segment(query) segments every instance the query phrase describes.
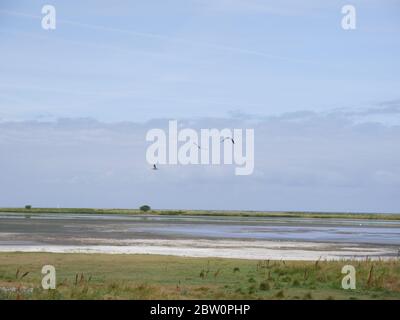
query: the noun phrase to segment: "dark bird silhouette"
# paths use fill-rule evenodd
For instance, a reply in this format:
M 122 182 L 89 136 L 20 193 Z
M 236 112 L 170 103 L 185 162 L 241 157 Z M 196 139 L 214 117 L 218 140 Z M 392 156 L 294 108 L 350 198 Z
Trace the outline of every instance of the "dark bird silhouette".
M 155 165 L 157 164 L 153 164 L 153 168 L 151 169 L 155 170 L 158 170 L 157 166 Z
M 233 138 L 229 137 L 224 137 L 221 141 L 221 143 L 225 141 L 226 140 L 230 140 L 234 145 L 235 143 L 235 142 Z
M 208 150 L 206 149 L 201 147 L 201 146 L 194 142 L 193 144 L 196 145 L 199 150 Z

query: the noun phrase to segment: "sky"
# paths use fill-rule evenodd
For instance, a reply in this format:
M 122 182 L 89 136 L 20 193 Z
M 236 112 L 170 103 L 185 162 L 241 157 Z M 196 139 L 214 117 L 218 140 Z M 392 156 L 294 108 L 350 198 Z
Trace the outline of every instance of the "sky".
M 36 1 L 2 0 L 0 6 L 0 206 L 19 206 L 110 207 L 128 208 L 148 204 L 155 208 L 199 209 L 400 212 L 400 63 L 400 1 L 391 0 L 337 1 L 194 0 L 180 1 Z M 149 143 L 144 139 L 149 129 L 167 126 L 168 119 L 177 119 L 184 128 L 255 128 L 255 173 L 245 177 L 234 176 L 232 166 L 166 166 L 153 173 L 144 157 Z M 355 5 L 357 22 L 356 30 L 343 30 L 341 7 L 347 4 Z M 44 30 L 41 26 L 43 4 L 52 4 L 56 9 L 56 30 Z

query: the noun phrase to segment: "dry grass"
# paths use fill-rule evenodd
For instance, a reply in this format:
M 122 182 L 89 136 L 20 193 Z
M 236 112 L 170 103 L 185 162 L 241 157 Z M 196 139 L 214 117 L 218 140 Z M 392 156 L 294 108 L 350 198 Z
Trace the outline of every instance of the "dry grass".
M 400 261 L 337 261 L 333 262 L 321 261 L 315 262 L 271 261 L 263 261 L 227 259 L 187 258 L 181 257 L 146 255 L 57 254 L 38 253 L 0 253 L 0 299 L 331 299 L 400 299 Z M 43 290 L 40 286 L 42 277 L 41 269 L 44 264 L 55 265 L 57 273 L 57 290 Z M 342 275 L 341 270 L 345 264 L 352 264 L 357 270 L 357 290 L 342 290 L 341 285 Z

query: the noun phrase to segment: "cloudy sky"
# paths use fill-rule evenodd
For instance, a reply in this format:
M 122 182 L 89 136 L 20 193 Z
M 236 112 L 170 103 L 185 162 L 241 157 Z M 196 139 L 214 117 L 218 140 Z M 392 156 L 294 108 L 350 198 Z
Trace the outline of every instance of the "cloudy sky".
M 20 206 L 28 203 L 37 206 L 100 207 L 136 207 L 146 203 L 156 208 L 353 211 L 400 212 L 400 59 L 400 1 L 351 1 L 357 11 L 357 29 L 345 31 L 341 27 L 341 8 L 347 1 L 190 0 L 186 1 L 47 1 L 57 9 L 57 29 L 50 31 L 41 29 L 43 1 L 4 1 L 0 2 L 0 206 Z M 154 173 L 144 157 L 149 143 L 144 140 L 148 129 L 166 127 L 168 119 L 177 119 L 182 127 L 199 128 L 255 128 L 255 173 L 250 176 L 234 176 L 234 166 L 164 166 Z

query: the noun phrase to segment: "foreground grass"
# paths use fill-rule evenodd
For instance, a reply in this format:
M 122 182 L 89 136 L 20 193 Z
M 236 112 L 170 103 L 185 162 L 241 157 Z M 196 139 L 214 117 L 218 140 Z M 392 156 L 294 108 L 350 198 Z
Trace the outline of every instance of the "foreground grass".
M 327 219 L 331 218 L 348 219 L 360 219 L 383 220 L 400 220 L 400 214 L 370 213 L 341 213 L 323 212 L 279 211 L 275 212 L 265 211 L 226 211 L 204 210 L 152 210 L 146 213 L 136 209 L 106 209 L 84 208 L 33 208 L 29 209 L 21 208 L 0 208 L 0 212 L 7 213 L 35 214 L 46 213 L 95 214 L 116 214 L 139 215 L 144 215 L 148 214 L 155 215 L 177 215 L 182 216 L 186 215 L 195 216 L 224 216 L 247 217 L 281 217 L 304 218 L 322 218 Z
M 261 261 L 230 259 L 191 258 L 149 255 L 62 254 L 38 253 L 0 253 L 0 299 L 400 299 L 400 260 L 385 261 L 343 261 L 329 262 L 323 261 L 315 262 Z M 47 264 L 54 265 L 57 273 L 57 290 L 42 290 L 41 285 L 41 267 Z M 342 290 L 341 285 L 342 275 L 341 270 L 345 264 L 352 264 L 357 270 L 357 290 Z

